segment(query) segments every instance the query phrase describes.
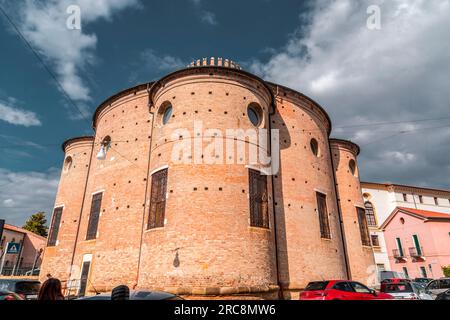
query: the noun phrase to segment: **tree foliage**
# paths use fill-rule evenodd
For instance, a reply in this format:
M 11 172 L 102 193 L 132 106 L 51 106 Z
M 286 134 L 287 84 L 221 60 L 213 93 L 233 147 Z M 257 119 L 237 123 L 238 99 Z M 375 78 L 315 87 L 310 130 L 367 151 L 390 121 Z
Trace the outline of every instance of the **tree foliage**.
M 46 237 L 47 237 L 48 233 L 47 220 L 44 212 L 39 212 L 35 214 L 34 214 L 28 219 L 23 227 L 23 229 L 27 230 L 41 236 Z

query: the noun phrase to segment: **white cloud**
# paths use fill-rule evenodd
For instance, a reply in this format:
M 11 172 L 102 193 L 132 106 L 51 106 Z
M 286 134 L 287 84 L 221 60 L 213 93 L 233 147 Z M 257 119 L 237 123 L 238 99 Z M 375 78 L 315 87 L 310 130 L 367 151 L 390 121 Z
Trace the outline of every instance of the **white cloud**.
M 450 0 L 394 0 L 390 1 L 374 0 L 357 1 L 353 0 L 319 0 L 314 3 L 314 9 L 301 15 L 302 21 L 309 24 L 294 31 L 288 42 L 265 62 L 256 61 L 251 65 L 251 70 L 272 81 L 289 86 L 310 96 L 322 104 L 330 114 L 335 127 L 364 123 L 435 118 L 449 116 L 450 91 L 448 87 L 450 80 L 450 38 Z M 335 131 L 341 137 L 355 140 L 362 146 L 361 171 L 364 179 L 392 180 L 396 178 L 406 183 L 416 181 L 420 184 L 428 184 L 450 187 L 450 182 L 445 177 L 450 176 L 449 166 L 441 164 L 442 160 L 450 157 L 450 144 L 450 128 L 418 131 L 414 133 L 393 136 L 406 128 L 396 124 L 388 126 L 346 129 L 342 128 Z M 366 23 L 368 16 L 366 10 L 373 3 L 381 6 L 382 30 L 368 30 Z M 450 125 L 448 120 L 419 123 L 413 127 L 418 130 L 428 127 Z M 409 165 L 397 166 L 391 165 L 393 161 Z M 369 144 L 378 138 L 378 143 Z M 389 157 L 380 157 L 388 152 Z
M 61 85 L 71 98 L 79 103 L 82 112 L 87 111 L 86 102 L 91 101 L 91 91 L 80 74 L 95 62 L 95 51 L 98 40 L 96 34 L 84 31 L 86 26 L 100 19 L 111 20 L 114 14 L 129 7 L 135 7 L 139 6 L 139 0 L 49 0 L 43 3 L 31 0 L 24 0 L 19 3 L 17 10 L 20 19 L 19 28 L 35 49 L 41 54 L 54 70 Z M 69 16 L 66 11 L 69 5 L 78 5 L 81 9 L 81 20 L 82 30 L 69 30 L 66 26 L 66 21 Z
M 174 71 L 185 66 L 186 64 L 180 58 L 169 55 L 158 55 L 155 51 L 151 49 L 147 49 L 142 53 L 141 58 L 142 61 L 147 67 L 161 71 Z
M 212 25 L 217 25 L 218 23 L 216 17 L 216 16 L 213 12 L 207 11 L 203 11 L 201 20 L 206 23 Z
M 38 117 L 36 113 L 19 108 L 9 104 L 15 100 L 11 101 L 0 101 L 0 119 L 11 124 L 15 125 L 26 126 L 24 127 L 38 126 L 42 125 L 42 124 Z
M 42 173 L 34 172 L 14 172 L 7 169 L 0 168 L 0 205 L 0 217 L 6 220 L 7 223 L 20 226 L 23 225 L 27 218 L 33 214 L 40 211 L 45 211 L 48 220 L 50 220 L 52 209 L 59 180 L 60 170 L 54 168 Z

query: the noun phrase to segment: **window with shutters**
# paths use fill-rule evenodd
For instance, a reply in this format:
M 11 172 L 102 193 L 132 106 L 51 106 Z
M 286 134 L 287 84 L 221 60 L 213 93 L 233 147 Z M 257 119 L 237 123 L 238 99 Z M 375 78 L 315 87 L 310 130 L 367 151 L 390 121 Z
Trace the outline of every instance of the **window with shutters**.
M 86 240 L 93 240 L 97 238 L 97 233 L 100 215 L 101 206 L 102 198 L 103 193 L 100 193 L 93 195 L 90 214 L 89 219 Z
M 371 246 L 371 241 L 366 216 L 365 209 L 359 208 L 357 208 L 357 212 L 359 225 L 362 242 L 363 246 Z
M 148 223 L 148 229 L 160 228 L 164 227 L 167 187 L 168 168 L 152 174 L 151 196 L 150 203 L 150 209 Z
M 323 194 L 318 192 L 316 194 L 317 197 L 318 211 L 320 226 L 321 237 L 325 239 L 331 239 L 331 235 L 329 221 L 327 206 L 326 195 Z
M 263 228 L 269 228 L 268 211 L 268 200 L 267 179 L 267 175 L 261 175 L 260 171 L 249 169 L 249 191 L 250 195 L 249 199 L 250 203 L 250 226 L 254 227 Z
M 369 226 L 374 227 L 378 226 L 377 225 L 377 222 L 375 217 L 374 208 L 373 204 L 370 202 L 366 202 L 365 205 L 365 209 L 367 222 Z
M 55 208 L 54 210 L 53 217 L 49 234 L 48 239 L 48 245 L 49 247 L 56 246 L 57 238 L 58 236 L 61 219 L 63 208 L 61 207 L 59 208 Z

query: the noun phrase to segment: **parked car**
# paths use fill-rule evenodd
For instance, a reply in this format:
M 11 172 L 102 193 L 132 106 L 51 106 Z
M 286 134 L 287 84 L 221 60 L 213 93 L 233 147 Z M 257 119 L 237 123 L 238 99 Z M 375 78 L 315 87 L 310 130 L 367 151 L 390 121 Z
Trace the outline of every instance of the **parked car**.
M 300 300 L 390 300 L 394 298 L 391 295 L 373 290 L 358 282 L 343 280 L 331 280 L 329 281 L 323 281 L 311 282 L 300 295 Z
M 442 279 L 434 280 L 427 285 L 425 290 L 427 294 L 430 294 L 434 299 L 441 293 L 445 292 L 450 289 L 450 278 L 440 278 Z
M 130 291 L 130 300 L 183 300 L 182 298 L 176 295 L 169 293 L 165 292 L 151 291 L 147 291 Z M 111 293 L 105 293 L 97 295 L 88 297 L 83 297 L 75 300 L 111 300 Z
M 396 299 L 419 300 L 434 300 L 432 296 L 425 293 L 425 290 L 422 284 L 413 282 L 399 282 L 397 283 L 386 283 L 381 286 L 381 292 L 389 294 Z
M 450 290 L 448 290 L 442 293 L 438 294 L 435 300 L 446 300 L 450 301 Z
M 17 294 L 16 294 L 13 292 L 5 290 L 1 290 L 0 288 L 0 301 L 4 301 L 11 300 L 11 301 L 18 300 L 24 300 L 24 298 L 23 298 Z
M 13 292 L 21 297 L 26 300 L 37 300 L 38 293 L 41 285 L 39 281 L 35 280 L 23 279 L 0 279 L 0 290 Z
M 385 284 L 394 283 L 394 284 L 396 283 L 413 282 L 411 279 L 403 278 L 390 278 L 386 279 L 385 278 L 382 282 L 381 280 L 381 285 Z
M 435 279 L 429 278 L 416 278 L 415 277 L 414 282 L 419 283 L 425 284 L 426 285 Z

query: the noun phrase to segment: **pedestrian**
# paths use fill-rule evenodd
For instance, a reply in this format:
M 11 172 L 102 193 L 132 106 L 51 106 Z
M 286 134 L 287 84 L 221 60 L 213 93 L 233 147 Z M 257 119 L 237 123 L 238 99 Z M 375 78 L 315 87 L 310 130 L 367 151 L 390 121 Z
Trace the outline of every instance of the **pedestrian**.
M 61 281 L 55 278 L 50 278 L 44 282 L 41 287 L 38 296 L 38 300 L 45 301 L 55 301 L 64 300 L 64 296 L 62 292 L 62 288 Z

